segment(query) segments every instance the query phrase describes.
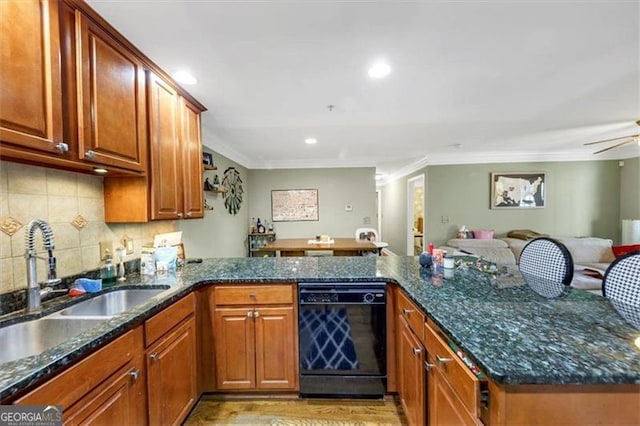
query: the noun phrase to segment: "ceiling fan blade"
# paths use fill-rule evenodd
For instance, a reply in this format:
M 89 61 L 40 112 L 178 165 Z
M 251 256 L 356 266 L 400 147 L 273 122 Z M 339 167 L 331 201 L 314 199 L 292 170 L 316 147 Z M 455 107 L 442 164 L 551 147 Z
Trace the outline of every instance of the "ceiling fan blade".
M 624 141 L 611 146 L 595 152 L 593 153 L 594 155 L 597 154 L 608 151 L 613 149 L 630 143 L 634 143 L 636 141 L 633 139 L 629 139 L 631 140 Z
M 631 135 L 620 137 L 603 140 L 592 142 L 586 143 L 583 145 L 587 146 L 590 145 L 597 144 L 614 141 L 617 140 L 629 138 L 634 138 L 640 136 L 640 134 L 634 134 L 636 135 Z

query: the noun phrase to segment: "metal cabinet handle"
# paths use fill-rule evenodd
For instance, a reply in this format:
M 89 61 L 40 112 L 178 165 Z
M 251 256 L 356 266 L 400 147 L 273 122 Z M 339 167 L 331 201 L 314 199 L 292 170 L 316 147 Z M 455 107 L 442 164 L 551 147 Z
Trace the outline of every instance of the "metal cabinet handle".
M 150 356 L 151 360 L 155 362 L 156 361 L 158 360 L 158 355 L 157 353 L 154 353 L 150 354 Z
M 187 212 L 186 215 L 186 217 L 191 217 L 192 216 L 192 212 Z
M 436 367 L 437 366 L 426 361 L 424 362 L 425 370 L 430 371 L 431 369 Z
M 140 370 L 138 369 L 134 369 L 128 373 L 130 377 L 131 377 L 133 381 L 137 381 L 138 378 L 140 374 Z
M 247 313 L 247 317 L 252 317 L 254 316 L 254 312 L 252 311 L 248 311 Z
M 250 293 L 249 295 L 250 299 L 255 300 L 256 298 L 255 294 L 254 293 Z
M 177 213 L 177 217 L 182 218 L 183 217 L 183 213 Z
M 85 157 L 89 159 L 91 159 L 95 158 L 96 154 L 93 150 L 87 150 L 85 153 Z
M 403 309 L 403 314 L 407 315 L 415 310 L 404 308 Z
M 413 348 L 413 351 L 414 355 L 417 355 L 421 353 L 422 352 L 420 348 Z
M 254 317 L 256 317 L 256 318 L 260 316 L 260 315 L 259 311 L 255 311 L 254 313 Z
M 441 357 L 438 355 L 436 355 L 436 359 L 438 362 L 439 363 L 446 363 L 454 361 L 454 359 L 452 358 L 445 358 Z
M 69 151 L 69 145 L 63 142 L 61 142 L 55 145 L 55 149 L 60 153 L 64 153 Z

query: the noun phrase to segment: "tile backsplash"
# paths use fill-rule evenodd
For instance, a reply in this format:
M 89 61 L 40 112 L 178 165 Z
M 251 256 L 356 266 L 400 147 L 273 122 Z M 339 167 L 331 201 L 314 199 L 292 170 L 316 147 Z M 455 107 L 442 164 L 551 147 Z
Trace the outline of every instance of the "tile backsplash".
M 99 244 L 101 240 L 113 241 L 117 245 L 125 235 L 133 240 L 134 252 L 125 259 L 129 260 L 139 257 L 141 246 L 152 242 L 156 233 L 175 231 L 176 226 L 174 221 L 122 224 L 105 224 L 104 218 L 103 177 L 95 176 L 9 162 L 0 161 L 0 224 L 9 223 L 13 219 L 22 225 L 12 236 L 0 231 L 0 294 L 26 288 L 25 233 L 26 226 L 32 219 L 42 219 L 48 222 L 53 230 L 56 256 L 58 264 L 58 276 L 63 277 L 98 268 L 101 264 Z M 46 261 L 38 261 L 38 280 L 46 279 Z M 86 221 L 85 227 L 77 228 L 71 223 L 78 217 Z M 36 249 L 41 250 L 41 233 L 36 231 Z

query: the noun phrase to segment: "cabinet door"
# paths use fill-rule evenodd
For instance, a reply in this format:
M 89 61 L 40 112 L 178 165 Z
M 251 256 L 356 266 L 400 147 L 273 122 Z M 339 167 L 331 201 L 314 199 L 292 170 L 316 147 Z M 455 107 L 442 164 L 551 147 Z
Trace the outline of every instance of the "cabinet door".
M 64 424 L 121 425 L 139 424 L 146 419 L 144 408 L 144 400 L 140 403 L 140 395 L 146 395 L 142 389 L 145 385 L 142 374 L 141 356 L 136 363 L 130 363 L 124 367 L 94 390 L 63 413 Z
M 80 25 L 79 41 L 80 67 L 78 90 L 78 141 L 80 158 L 103 165 L 119 167 L 124 169 L 141 172 L 146 171 L 146 135 L 145 76 L 142 61 L 114 39 L 80 11 L 76 10 L 76 18 Z
M 293 307 L 263 307 L 257 306 L 254 311 L 256 348 L 256 384 L 258 389 L 284 389 L 295 390 L 298 386 L 298 360 L 296 356 L 296 333 Z
M 49 152 L 56 152 L 55 145 L 62 141 L 60 54 L 58 28 L 57 5 L 55 1 L 43 0 L 2 0 L 0 7 L 0 141 L 18 146 Z
M 202 170 L 202 152 L 201 135 L 200 110 L 192 105 L 183 98 L 180 98 L 181 127 L 181 149 L 183 157 L 182 172 L 183 170 L 183 210 L 185 218 L 203 218 L 204 212 Z
M 216 365 L 216 386 L 218 390 L 255 389 L 255 331 L 252 308 L 245 307 L 243 308 L 216 308 L 214 314 L 214 326 Z
M 478 424 L 468 412 L 455 394 L 446 379 L 436 367 L 429 368 L 428 376 L 429 414 L 429 425 L 474 425 Z M 436 360 L 432 358 L 432 364 L 435 365 Z
M 182 177 L 182 154 L 180 150 L 178 126 L 178 96 L 176 90 L 166 82 L 151 72 L 149 76 L 150 152 L 150 172 L 151 220 L 182 218 L 183 214 Z
M 148 403 L 149 421 L 150 425 L 179 424 L 184 420 L 197 400 L 196 351 L 196 341 L 195 320 L 192 315 L 188 320 L 161 339 L 155 345 L 148 349 L 146 359 L 148 383 Z
M 399 385 L 399 395 L 401 403 L 408 420 L 411 425 L 423 425 L 425 422 L 425 403 L 424 362 L 424 350 L 418 339 L 412 332 L 403 316 L 399 316 L 398 326 L 399 332 L 398 357 L 399 375 L 398 373 Z

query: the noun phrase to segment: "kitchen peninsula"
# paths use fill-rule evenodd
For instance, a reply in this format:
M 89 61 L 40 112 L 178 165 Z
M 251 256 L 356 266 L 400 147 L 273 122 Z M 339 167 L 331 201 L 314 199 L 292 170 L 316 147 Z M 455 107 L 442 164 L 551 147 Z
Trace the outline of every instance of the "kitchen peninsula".
M 171 289 L 135 309 L 117 316 L 71 340 L 41 354 L 0 365 L 0 399 L 6 403 L 38 384 L 58 369 L 80 360 L 97 348 L 192 292 L 223 284 L 227 287 L 249 283 L 253 286 L 316 281 L 387 282 L 398 298 L 406 298 L 424 313 L 427 322 L 439 330 L 486 375 L 489 390 L 483 395 L 491 424 L 511 424 L 525 421 L 519 416 L 527 415 L 527 424 L 550 424 L 568 419 L 572 422 L 639 423 L 640 419 L 640 349 L 634 343 L 640 333 L 619 317 L 606 299 L 578 290 L 561 299 L 549 300 L 539 297 L 525 286 L 499 288 L 478 271 L 455 272 L 453 278 L 434 279 L 422 269 L 414 257 L 287 257 L 281 258 L 256 258 L 207 259 L 201 264 L 188 264 L 175 275 L 141 279 L 132 275 L 126 285 L 169 285 Z M 214 391 L 209 383 L 203 390 Z M 581 418 L 573 417 L 576 413 L 584 413 Z

